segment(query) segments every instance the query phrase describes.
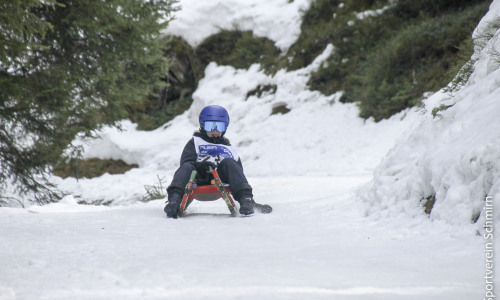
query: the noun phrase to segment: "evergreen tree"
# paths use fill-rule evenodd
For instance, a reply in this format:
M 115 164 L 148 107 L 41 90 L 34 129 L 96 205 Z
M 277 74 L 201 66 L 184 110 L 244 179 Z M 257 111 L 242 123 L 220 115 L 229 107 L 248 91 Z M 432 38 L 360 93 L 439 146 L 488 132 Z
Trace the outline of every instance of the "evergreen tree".
M 127 115 L 127 108 L 141 102 L 157 88 L 162 85 L 161 79 L 167 67 L 160 44 L 159 34 L 168 24 L 175 0 L 157 0 L 153 1 L 129 0 L 0 0 L 0 204 L 10 202 L 3 192 L 8 182 L 14 183 L 19 194 L 33 193 L 33 201 L 44 203 L 56 200 L 59 195 L 47 179 L 49 164 L 55 162 L 79 133 L 90 137 L 92 131 L 106 124 L 113 124 Z

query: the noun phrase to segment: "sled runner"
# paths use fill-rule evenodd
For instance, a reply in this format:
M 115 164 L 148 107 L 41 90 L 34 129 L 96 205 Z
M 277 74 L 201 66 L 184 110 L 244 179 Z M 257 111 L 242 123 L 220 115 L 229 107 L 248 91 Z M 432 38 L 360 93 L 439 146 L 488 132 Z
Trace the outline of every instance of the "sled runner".
M 186 186 L 180 207 L 179 209 L 181 214 L 185 212 L 187 208 L 192 202 L 195 199 L 199 201 L 213 201 L 222 198 L 225 202 L 232 216 L 236 216 L 237 214 L 234 201 L 231 196 L 231 191 L 229 185 L 222 183 L 222 182 L 216 170 L 210 168 L 210 172 L 212 173 L 213 177 L 209 185 L 197 185 L 196 180 L 197 170 L 192 171 L 189 182 Z
M 192 171 L 190 178 L 186 186 L 179 210 L 180 215 L 183 215 L 188 207 L 195 199 L 199 201 L 213 201 L 222 198 L 225 202 L 232 216 L 237 216 L 236 206 L 234 200 L 232 199 L 230 186 L 222 182 L 217 171 L 214 169 L 210 168 L 210 172 L 213 177 L 209 184 L 203 185 L 198 185 L 196 181 L 197 174 L 196 170 Z M 273 212 L 271 205 L 257 203 L 252 199 L 251 199 L 253 207 L 258 211 L 265 214 Z

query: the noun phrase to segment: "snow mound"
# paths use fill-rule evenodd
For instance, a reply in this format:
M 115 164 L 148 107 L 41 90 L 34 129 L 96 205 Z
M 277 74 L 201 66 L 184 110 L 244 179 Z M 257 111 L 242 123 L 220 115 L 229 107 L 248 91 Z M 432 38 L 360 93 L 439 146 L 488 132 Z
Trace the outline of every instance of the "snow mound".
M 311 0 L 297 0 L 293 1 L 283 0 L 256 0 L 240 1 L 236 0 L 222 1 L 183 0 L 180 11 L 175 14 L 175 19 L 169 23 L 168 27 L 164 33 L 168 35 L 182 36 L 191 46 L 196 47 L 206 38 L 223 30 L 245 30 L 252 31 L 257 37 L 266 37 L 275 42 L 276 46 L 284 51 L 292 45 L 300 34 L 300 30 L 302 13 L 309 8 Z
M 373 181 L 358 192 L 358 196 L 371 205 L 367 213 L 373 215 L 383 217 L 404 212 L 408 215 L 415 217 L 423 214 L 425 204 L 431 205 L 435 201 L 429 217 L 434 220 L 443 220 L 455 224 L 464 224 L 476 222 L 484 225 L 485 217 L 483 210 L 487 197 L 492 197 L 497 206 L 500 206 L 500 120 L 497 115 L 500 110 L 500 73 L 498 61 L 500 45 L 500 30 L 496 29 L 492 34 L 491 20 L 500 18 L 500 1 L 493 2 L 487 15 L 482 20 L 475 31 L 474 36 L 488 36 L 492 38 L 481 46 L 476 47 L 474 71 L 465 87 L 454 95 L 438 92 L 426 101 L 426 114 L 419 125 L 413 130 L 408 132 L 400 139 L 375 171 Z M 454 105 L 432 117 L 432 110 L 442 104 Z M 496 210 L 495 220 L 500 220 L 500 210 Z M 483 42 L 476 39 L 476 43 Z

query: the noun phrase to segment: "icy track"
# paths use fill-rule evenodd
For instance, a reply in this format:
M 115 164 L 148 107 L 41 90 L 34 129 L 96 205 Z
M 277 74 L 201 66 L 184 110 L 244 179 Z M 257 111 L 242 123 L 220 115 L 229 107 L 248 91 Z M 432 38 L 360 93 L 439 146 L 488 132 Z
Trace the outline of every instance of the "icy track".
M 365 217 L 361 201 L 352 202 L 353 188 L 371 177 L 353 175 L 311 178 L 251 178 L 258 200 L 271 199 L 275 211 L 269 215 L 258 214 L 251 217 L 230 217 L 223 201 L 192 203 L 187 217 L 176 220 L 166 219 L 162 211 L 163 201 L 113 207 L 78 205 L 69 197 L 62 203 L 26 209 L 0 208 L 0 266 L 0 299 L 273 299 L 451 299 L 455 300 L 483 299 L 484 239 L 474 234 L 472 225 L 461 229 L 442 223 L 393 218 L 380 220 Z

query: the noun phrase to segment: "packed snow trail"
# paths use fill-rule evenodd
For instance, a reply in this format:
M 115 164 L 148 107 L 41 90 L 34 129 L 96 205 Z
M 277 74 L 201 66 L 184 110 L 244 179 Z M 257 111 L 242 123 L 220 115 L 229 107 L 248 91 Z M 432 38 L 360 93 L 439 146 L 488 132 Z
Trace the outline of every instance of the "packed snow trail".
M 176 220 L 166 219 L 162 210 L 163 200 L 118 207 L 102 207 L 79 205 L 70 201 L 30 209 L 0 208 L 0 266 L 0 299 L 304 299 L 482 299 L 484 275 L 483 238 L 474 235 L 473 225 L 462 229 L 442 223 L 395 217 L 381 220 L 363 216 L 366 209 L 360 200 L 355 202 L 353 188 L 368 180 L 368 175 L 330 177 L 250 178 L 258 201 L 271 204 L 274 209 L 272 214 L 257 214 L 252 217 L 230 217 L 223 201 L 192 203 L 186 217 Z

